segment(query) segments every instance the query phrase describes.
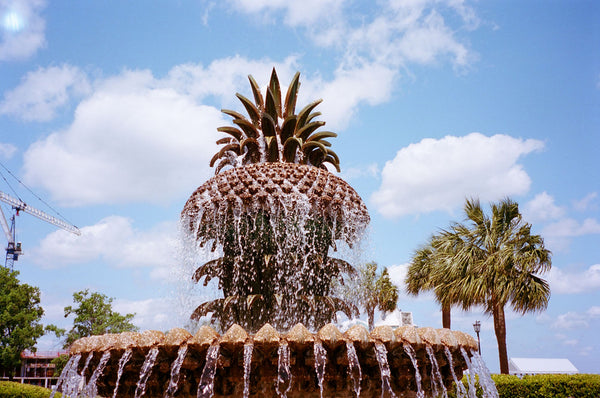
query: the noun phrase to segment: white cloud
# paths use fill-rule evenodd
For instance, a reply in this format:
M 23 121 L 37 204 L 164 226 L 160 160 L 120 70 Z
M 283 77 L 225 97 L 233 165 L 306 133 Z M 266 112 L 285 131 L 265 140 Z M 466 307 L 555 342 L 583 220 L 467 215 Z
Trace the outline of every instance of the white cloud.
M 76 67 L 68 65 L 62 65 L 39 69 L 26 75 L 19 86 L 5 94 L 3 100 L 0 104 L 0 114 L 8 114 L 15 115 L 25 120 L 42 121 L 51 120 L 55 115 L 57 109 L 65 105 L 71 97 L 84 94 L 90 92 L 90 86 L 86 75 Z
M 284 19 L 285 23 L 291 26 L 303 26 L 310 25 L 323 18 L 330 15 L 339 13 L 339 10 L 344 0 L 311 0 L 299 1 L 277 0 L 231 0 L 230 2 L 240 11 L 257 15 L 263 15 L 279 11 L 282 11 L 285 15 Z
M 161 276 L 168 272 L 163 270 L 175 266 L 174 261 L 177 244 L 177 229 L 175 223 L 161 223 L 146 231 L 141 231 L 134 228 L 130 219 L 118 216 L 110 216 L 93 225 L 81 228 L 81 236 L 76 236 L 60 230 L 51 233 L 43 239 L 38 247 L 32 249 L 32 257 L 36 263 L 48 268 L 57 268 L 73 264 L 79 264 L 83 265 L 92 261 L 101 260 L 112 266 L 121 267 L 150 267 L 157 271 L 156 275 Z
M 9 159 L 13 156 L 17 149 L 14 145 L 8 143 L 4 143 L 0 142 L 0 159 Z
M 526 193 L 529 188 L 531 180 L 518 161 L 520 157 L 543 148 L 544 144 L 540 141 L 531 139 L 525 140 L 503 135 L 485 136 L 479 133 L 472 133 L 463 137 L 447 136 L 438 140 L 429 138 L 401 149 L 393 160 L 386 162 L 382 172 L 382 184 L 371 198 L 380 213 L 387 217 L 399 217 L 404 215 L 424 213 L 440 210 L 450 211 L 463 203 L 466 197 L 477 197 L 484 201 L 496 200 L 506 196 Z
M 143 300 L 126 300 L 120 299 L 114 301 L 113 306 L 115 311 L 121 314 L 135 313 L 132 323 L 140 328 L 140 330 L 157 330 L 166 332 L 169 327 L 176 324 L 176 317 L 174 313 L 172 300 L 163 298 L 155 298 Z
M 0 30 L 0 61 L 6 61 L 24 59 L 29 57 L 45 45 L 45 39 L 44 35 L 45 25 L 45 21 L 40 15 L 46 4 L 46 0 L 0 0 Z
M 600 307 L 596 306 L 593 306 L 583 313 L 579 312 L 568 312 L 564 314 L 559 315 L 550 327 L 557 329 L 564 329 L 568 330 L 573 329 L 589 328 L 592 322 L 600 318 Z
M 379 167 L 376 163 L 372 163 L 361 167 L 351 167 L 342 169 L 342 171 L 339 176 L 345 180 L 349 182 L 355 179 L 363 177 L 374 178 L 378 178 L 380 172 Z
M 600 224 L 597 219 L 587 218 L 580 222 L 572 218 L 564 218 L 553 223 L 546 225 L 543 229 L 541 234 L 544 238 L 548 247 L 555 251 L 563 251 L 568 248 L 571 238 L 576 237 L 593 234 L 600 234 Z
M 592 192 L 580 200 L 576 201 L 574 201 L 573 206 L 576 210 L 582 212 L 592 208 L 595 208 L 596 204 L 595 203 L 598 196 L 597 192 Z
M 597 291 L 600 291 L 600 264 L 590 266 L 585 272 L 575 273 L 571 271 L 565 272 L 557 267 L 552 267 L 548 275 L 548 279 L 553 293 L 564 294 L 573 294 Z
M 194 188 L 210 176 L 208 162 L 216 150 L 217 127 L 226 124 L 219 111 L 212 107 L 197 105 L 189 96 L 183 95 L 171 88 L 164 87 L 147 71 L 127 71 L 100 84 L 96 91 L 77 106 L 73 123 L 65 130 L 56 132 L 30 146 L 24 156 L 24 179 L 28 184 L 42 186 L 50 192 L 54 200 L 64 205 L 82 205 L 102 203 L 144 202 L 164 203 L 183 195 L 189 195 Z
M 544 221 L 561 218 L 565 213 L 565 209 L 556 205 L 555 205 L 553 197 L 545 192 L 542 192 L 534 197 L 531 201 L 527 202 L 521 209 L 525 219 L 529 222 Z

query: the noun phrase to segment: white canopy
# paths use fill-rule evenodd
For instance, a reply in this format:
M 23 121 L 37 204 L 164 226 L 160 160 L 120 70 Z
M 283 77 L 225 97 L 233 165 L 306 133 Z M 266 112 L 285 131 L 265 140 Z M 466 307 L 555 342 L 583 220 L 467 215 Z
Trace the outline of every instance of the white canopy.
M 539 374 L 574 374 L 578 373 L 578 369 L 566 358 L 510 358 L 509 363 L 509 373 L 512 375 Z

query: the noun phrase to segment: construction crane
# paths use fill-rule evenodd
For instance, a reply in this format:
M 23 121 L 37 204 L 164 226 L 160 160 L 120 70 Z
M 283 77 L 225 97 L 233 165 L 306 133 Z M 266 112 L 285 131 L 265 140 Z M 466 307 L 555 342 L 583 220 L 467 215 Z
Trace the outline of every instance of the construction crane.
M 0 201 L 5 203 L 11 205 L 14 212 L 10 220 L 10 226 L 0 205 L 0 223 L 4 232 L 8 242 L 6 250 L 6 257 L 5 266 L 13 269 L 14 261 L 18 260 L 19 256 L 23 254 L 21 242 L 16 241 L 15 217 L 22 211 L 74 234 L 81 235 L 80 231 L 77 227 L 30 206 L 21 200 L 12 197 L 4 192 L 0 191 Z

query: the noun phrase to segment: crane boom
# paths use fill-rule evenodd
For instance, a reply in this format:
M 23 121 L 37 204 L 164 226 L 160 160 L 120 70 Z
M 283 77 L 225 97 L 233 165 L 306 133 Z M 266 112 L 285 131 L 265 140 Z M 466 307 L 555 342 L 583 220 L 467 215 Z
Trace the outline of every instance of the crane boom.
M 67 231 L 73 233 L 77 235 L 81 235 L 80 231 L 77 227 L 57 218 L 50 215 L 42 211 L 32 207 L 28 205 L 24 202 L 18 199 L 12 197 L 4 192 L 0 191 L 0 201 L 4 202 L 10 205 L 15 209 L 19 211 L 23 211 L 40 219 L 54 225 Z M 4 219 L 3 226 L 6 222 L 4 218 L 5 217 L 1 217 Z

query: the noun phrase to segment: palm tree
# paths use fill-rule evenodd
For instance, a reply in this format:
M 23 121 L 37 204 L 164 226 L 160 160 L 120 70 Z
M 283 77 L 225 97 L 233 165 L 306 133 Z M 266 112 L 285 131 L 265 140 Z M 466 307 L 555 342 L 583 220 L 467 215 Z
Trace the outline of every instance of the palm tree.
M 453 264 L 444 268 L 450 288 L 450 299 L 467 309 L 475 305 L 483 305 L 486 313 L 493 315 L 494 328 L 498 344 L 501 373 L 508 374 L 508 360 L 506 338 L 505 306 L 510 305 L 514 311 L 522 314 L 544 310 L 547 306 L 550 296 L 549 284 L 539 276 L 551 268 L 551 252 L 545 248 L 542 237 L 531 233 L 531 225 L 523 221 L 517 203 L 507 198 L 491 206 L 491 216 L 486 215 L 478 200 L 467 200 L 465 206 L 466 224 L 456 223 L 440 242 L 445 243 L 437 248 Z
M 367 314 L 369 328 L 371 331 L 374 327 L 374 320 L 375 310 L 377 309 L 385 313 L 394 311 L 397 307 L 397 303 L 399 292 L 398 286 L 393 285 L 386 267 L 379 276 L 377 272 L 378 265 L 374 261 L 366 264 L 359 269 L 358 276 L 354 282 L 346 286 L 344 295 L 352 302 L 359 307 L 363 308 Z
M 442 245 L 443 234 L 432 236 L 427 244 L 416 251 L 409 266 L 405 280 L 406 288 L 407 293 L 416 296 L 422 292 L 427 291 L 433 291 L 437 302 L 441 304 L 442 318 L 442 327 L 451 329 L 451 309 L 452 303 L 450 299 L 449 289 L 449 285 L 444 268 L 453 264 L 447 261 L 436 248 Z

